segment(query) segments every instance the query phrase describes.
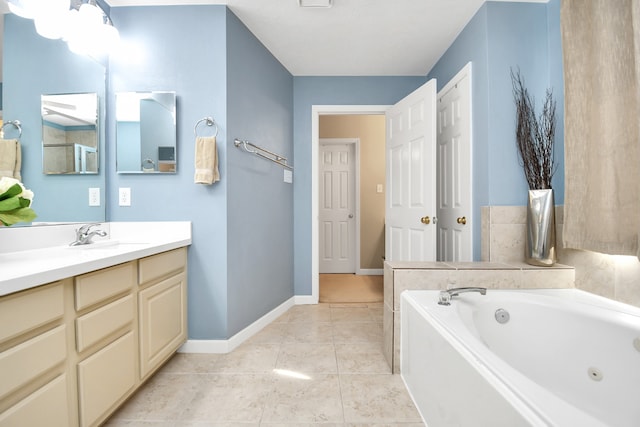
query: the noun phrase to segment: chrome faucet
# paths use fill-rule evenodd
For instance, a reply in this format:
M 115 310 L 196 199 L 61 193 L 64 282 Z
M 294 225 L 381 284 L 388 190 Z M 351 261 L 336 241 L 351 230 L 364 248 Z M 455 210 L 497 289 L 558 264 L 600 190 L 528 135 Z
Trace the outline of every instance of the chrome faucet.
M 104 237 L 108 234 L 104 231 L 100 229 L 91 231 L 93 227 L 99 224 L 85 224 L 76 230 L 76 240 L 69 245 L 72 246 L 85 245 L 93 243 L 91 240 L 93 236 L 97 235 L 101 237 Z
M 482 295 L 486 295 L 487 288 L 475 287 L 461 287 L 459 288 L 453 288 L 446 290 L 441 291 L 439 295 L 439 300 L 437 304 L 449 306 L 452 298 L 453 297 L 463 293 L 474 292 L 478 292 Z

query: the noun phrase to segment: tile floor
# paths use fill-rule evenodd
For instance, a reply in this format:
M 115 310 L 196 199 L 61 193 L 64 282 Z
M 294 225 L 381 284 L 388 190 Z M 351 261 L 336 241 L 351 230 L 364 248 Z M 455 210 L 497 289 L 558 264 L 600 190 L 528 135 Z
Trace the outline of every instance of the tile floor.
M 176 354 L 161 370 L 112 416 L 106 425 L 110 427 L 153 426 L 247 427 L 254 426 L 380 427 L 385 426 L 413 427 L 424 426 L 399 374 L 392 375 L 382 353 L 382 303 L 370 304 L 326 304 L 295 306 L 248 341 L 229 354 Z

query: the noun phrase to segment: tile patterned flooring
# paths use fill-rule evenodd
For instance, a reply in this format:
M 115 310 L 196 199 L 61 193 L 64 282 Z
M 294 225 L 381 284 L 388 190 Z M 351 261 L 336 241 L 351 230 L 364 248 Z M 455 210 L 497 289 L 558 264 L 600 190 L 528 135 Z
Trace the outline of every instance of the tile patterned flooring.
M 424 426 L 399 374 L 392 375 L 382 353 L 382 304 L 325 304 L 295 306 L 229 354 L 177 354 L 107 421 L 107 427 L 152 427 L 247 427 L 252 426 L 380 427 L 384 426 L 413 427 Z

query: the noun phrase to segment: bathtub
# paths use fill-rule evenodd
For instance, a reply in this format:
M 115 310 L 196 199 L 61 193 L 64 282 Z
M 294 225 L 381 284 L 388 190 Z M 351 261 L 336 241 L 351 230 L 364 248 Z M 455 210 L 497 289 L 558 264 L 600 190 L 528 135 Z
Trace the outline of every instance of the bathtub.
M 401 375 L 426 425 L 430 427 L 450 426 L 500 426 L 615 427 L 640 426 L 640 309 L 577 290 L 488 290 L 485 296 L 475 293 L 462 294 L 453 298 L 449 307 L 437 304 L 439 291 L 405 291 L 401 297 Z

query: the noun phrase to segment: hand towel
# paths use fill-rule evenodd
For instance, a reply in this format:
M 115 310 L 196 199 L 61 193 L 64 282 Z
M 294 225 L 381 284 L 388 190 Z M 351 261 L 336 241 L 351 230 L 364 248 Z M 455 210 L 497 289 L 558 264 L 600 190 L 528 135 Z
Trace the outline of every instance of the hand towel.
M 0 177 L 6 176 L 21 180 L 21 149 L 19 140 L 15 139 L 0 139 Z
M 197 137 L 195 145 L 195 175 L 194 180 L 196 184 L 205 184 L 210 185 L 220 180 L 220 177 L 218 167 L 218 160 L 215 135 L 210 137 Z

